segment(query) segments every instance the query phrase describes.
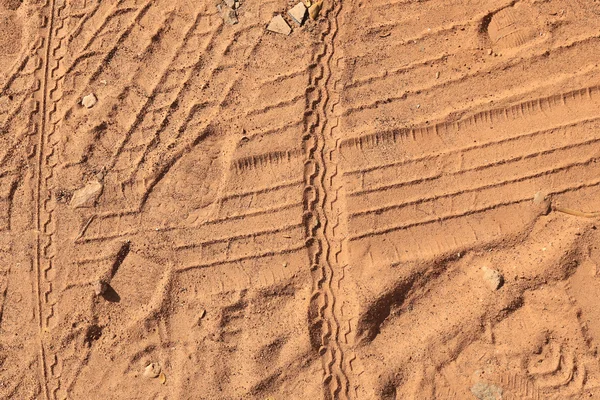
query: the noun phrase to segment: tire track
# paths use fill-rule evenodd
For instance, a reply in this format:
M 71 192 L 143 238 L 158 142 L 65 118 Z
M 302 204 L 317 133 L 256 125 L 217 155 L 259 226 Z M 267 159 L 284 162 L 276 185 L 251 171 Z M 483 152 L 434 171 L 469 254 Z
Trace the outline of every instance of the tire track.
M 146 15 L 152 6 L 152 2 L 148 1 L 137 7 L 131 7 L 123 4 L 126 0 L 119 0 L 110 10 L 97 30 L 94 31 L 91 37 L 80 52 L 63 68 L 57 80 L 61 88 L 61 97 L 65 104 L 65 108 L 57 115 L 57 119 L 61 121 L 76 107 L 80 99 L 93 81 L 99 77 L 118 51 L 124 44 L 138 25 L 140 20 Z M 122 20 L 127 21 L 127 25 L 124 30 L 117 26 L 112 26 L 110 21 Z M 85 62 L 93 63 L 93 68 L 87 68 Z M 73 40 L 68 37 L 69 32 L 65 32 L 68 40 Z M 65 77 L 70 77 L 71 81 L 67 82 Z M 76 81 L 81 78 L 81 82 Z
M 335 236 L 335 231 L 339 223 L 339 215 L 337 191 L 334 187 L 338 179 L 337 158 L 339 143 L 333 136 L 333 130 L 337 125 L 328 122 L 339 99 L 339 95 L 335 95 L 336 85 L 332 70 L 338 66 L 334 63 L 335 41 L 338 31 L 338 20 L 342 7 L 341 1 L 333 1 L 324 13 L 326 26 L 322 32 L 320 43 L 313 54 L 313 62 L 310 67 L 310 75 L 309 86 L 306 91 L 306 106 L 303 145 L 305 156 L 304 172 L 305 186 L 303 197 L 305 234 L 313 281 L 313 289 L 309 305 L 308 315 L 309 329 L 312 346 L 320 355 L 324 372 L 324 398 L 329 399 L 347 399 L 351 397 L 350 389 L 351 383 L 346 369 L 344 349 L 341 343 L 340 301 L 337 297 L 338 285 L 343 275 L 337 262 L 341 249 L 341 242 Z
M 460 109 L 466 116 L 459 119 L 452 119 L 447 115 L 437 123 L 420 125 L 414 127 L 384 130 L 346 138 L 341 145 L 346 159 L 352 156 L 351 151 L 363 151 L 376 148 L 382 145 L 391 146 L 406 146 L 427 139 L 431 141 L 425 153 L 410 160 L 402 160 L 373 163 L 369 161 L 368 165 L 355 166 L 364 162 L 357 161 L 345 171 L 346 175 L 372 171 L 376 169 L 390 167 L 423 160 L 435 152 L 444 155 L 489 146 L 520 138 L 512 124 L 525 120 L 536 121 L 538 130 L 546 130 L 598 117 L 597 108 L 600 91 L 599 84 L 569 91 L 532 99 L 473 113 L 467 114 L 466 109 Z M 459 133 L 463 140 L 457 144 L 455 149 L 449 150 L 442 139 Z M 465 139 L 478 135 L 482 140 L 485 133 L 486 141 L 474 146 Z M 488 126 L 493 123 L 497 126 L 493 132 Z
M 43 194 L 47 188 L 47 170 L 50 154 L 48 150 L 47 119 L 49 84 L 51 69 L 49 63 L 53 51 L 56 5 L 54 0 L 47 0 L 41 9 L 43 23 L 41 27 L 43 37 L 41 46 L 38 55 L 41 67 L 38 73 L 40 73 L 41 91 L 36 94 L 41 107 L 37 108 L 39 129 L 37 133 L 36 164 L 36 179 L 34 192 L 35 204 L 35 228 L 36 234 L 35 247 L 34 268 L 36 276 L 37 314 L 39 329 L 40 365 L 41 385 L 44 399 L 53 399 L 56 393 L 52 383 L 56 361 L 45 341 L 48 328 L 48 297 L 52 290 L 52 284 L 48 273 L 51 268 L 51 263 L 47 257 L 47 243 L 52 235 L 47 231 L 51 216 L 47 214 L 46 205 L 47 197 Z
M 53 346 L 47 342 L 52 339 L 58 318 L 56 307 L 58 298 L 54 293 L 55 280 L 57 273 L 54 260 L 57 254 L 55 235 L 56 231 L 55 200 L 51 193 L 55 178 L 54 168 L 59 164 L 56 147 L 59 142 L 59 135 L 57 131 L 57 107 L 62 98 L 61 69 L 67 50 L 66 43 L 69 31 L 66 21 L 69 17 L 66 3 L 49 0 L 41 7 L 42 21 L 42 42 L 37 55 L 40 67 L 37 72 L 39 84 L 39 92 L 34 94 L 33 98 L 37 105 L 35 109 L 36 117 L 32 118 L 32 136 L 37 134 L 37 144 L 35 149 L 36 161 L 34 198 L 35 204 L 35 229 L 36 233 L 34 267 L 36 278 L 37 306 L 37 316 L 40 330 L 39 341 L 41 363 L 41 384 L 44 399 L 57 399 L 61 394 L 61 383 L 62 361 L 58 353 L 52 351 Z
M 379 188 L 352 195 L 354 199 L 352 208 L 349 212 L 351 218 L 367 215 L 378 214 L 412 205 L 445 198 L 450 196 L 487 189 L 525 180 L 532 176 L 538 176 L 551 173 L 564 167 L 567 160 L 578 159 L 575 153 L 582 151 L 592 154 L 597 150 L 600 138 L 589 138 L 585 141 L 568 144 L 560 147 L 527 154 L 523 156 L 484 165 L 480 167 L 434 176 Z M 460 179 L 464 182 L 478 182 L 474 185 L 453 184 L 452 179 Z M 381 195 L 399 196 L 391 202 Z M 518 173 L 509 173 L 509 168 L 519 169 Z M 577 161 L 570 161 L 567 165 L 576 165 Z
M 405 231 L 412 228 L 439 223 L 479 214 L 483 214 L 500 208 L 525 203 L 531 201 L 531 195 L 520 193 L 510 198 L 505 200 L 493 202 L 491 201 L 482 206 L 466 208 L 461 211 L 455 211 L 442 215 L 433 216 L 426 219 L 416 220 L 401 219 L 405 222 L 401 224 L 393 224 L 380 228 L 374 229 L 367 231 L 357 231 L 352 234 L 349 241 L 354 241 L 376 236 L 380 236 L 400 231 Z M 537 177 L 552 178 L 561 173 L 565 175 L 571 169 L 578 168 L 582 170 L 589 168 L 598 162 L 598 158 L 591 158 L 585 161 L 556 169 L 556 170 L 538 174 L 533 177 L 525 178 L 515 183 L 528 183 Z M 596 186 L 600 183 L 596 180 L 579 184 L 572 184 L 576 177 L 571 176 L 566 176 L 561 182 L 565 181 L 569 182 L 547 192 L 547 196 L 551 196 L 578 190 L 582 188 Z M 573 175 L 577 176 L 582 171 L 576 171 Z M 563 176 L 558 176 L 557 180 L 563 178 Z
M 58 381 L 53 390 L 54 395 L 53 398 L 64 398 L 78 379 L 87 363 L 87 359 L 92 351 L 88 348 L 83 348 L 76 351 L 67 352 L 63 353 L 62 360 L 55 356 L 52 361 L 52 365 L 56 370 L 59 375 L 63 371 L 63 379 Z M 63 96 L 64 91 L 63 84 L 67 75 L 64 68 L 59 69 L 60 64 L 61 51 L 54 51 L 56 65 L 51 74 L 53 87 L 50 91 L 51 107 L 48 111 L 48 138 L 52 137 L 66 131 L 62 125 L 62 118 L 57 110 L 56 104 L 59 102 L 64 102 L 69 100 Z M 182 34 L 189 26 L 181 24 L 175 25 L 177 21 L 173 12 L 167 12 L 159 25 L 159 32 L 164 31 L 168 29 L 170 35 Z M 65 42 L 70 38 L 69 33 L 65 28 L 64 34 L 60 38 L 60 42 Z M 158 37 L 157 31 L 150 31 L 145 35 L 153 38 Z M 159 40 L 153 40 L 147 39 L 150 44 L 156 46 L 159 44 Z M 57 143 L 57 140 L 48 139 L 53 144 Z M 87 250 L 79 248 L 78 250 L 84 252 Z M 149 13 L 157 11 L 152 8 Z M 75 244 L 79 245 L 81 244 L 78 240 Z M 173 36 L 168 36 L 174 41 Z M 196 26 L 192 20 L 192 26 Z M 137 78 L 137 73 L 133 78 Z M 51 187 L 48 183 L 47 187 Z

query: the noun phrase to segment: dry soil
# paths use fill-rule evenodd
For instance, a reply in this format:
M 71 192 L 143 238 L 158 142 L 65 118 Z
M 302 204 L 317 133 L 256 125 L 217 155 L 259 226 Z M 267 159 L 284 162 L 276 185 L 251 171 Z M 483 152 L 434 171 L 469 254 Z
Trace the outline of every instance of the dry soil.
M 587 0 L 324 0 L 319 17 L 300 26 L 286 14 L 297 2 L 248 0 L 219 4 L 213 0 L 0 0 L 0 399 L 480 399 L 600 399 L 600 230 L 600 1 Z M 278 14 L 293 28 L 290 35 L 268 32 L 266 26 Z

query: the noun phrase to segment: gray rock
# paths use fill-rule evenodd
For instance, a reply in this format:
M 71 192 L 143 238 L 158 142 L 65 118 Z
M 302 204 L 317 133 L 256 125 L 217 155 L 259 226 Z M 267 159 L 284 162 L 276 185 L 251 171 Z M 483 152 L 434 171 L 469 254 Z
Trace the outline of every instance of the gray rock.
M 73 208 L 77 208 L 92 205 L 96 201 L 98 197 L 101 193 L 103 189 L 102 183 L 95 181 L 89 182 L 83 187 L 74 191 L 73 195 L 70 202 L 70 206 Z
M 97 103 L 97 99 L 95 95 L 91 93 L 82 98 L 81 104 L 88 109 L 92 107 Z
M 488 285 L 492 290 L 498 290 L 503 286 L 504 282 L 504 278 L 502 274 L 496 270 L 484 266 L 482 269 L 484 279 Z
M 552 209 L 552 205 L 550 200 L 546 194 L 546 193 L 542 191 L 538 191 L 534 196 L 533 201 L 534 205 L 540 209 L 542 215 L 546 215 L 549 214 Z
M 96 280 L 98 281 L 94 282 L 94 291 L 96 295 L 96 296 L 100 296 L 104 294 L 106 291 L 108 286 L 107 283 L 101 280 Z
M 234 25 L 238 23 L 238 20 L 236 11 L 231 8 L 227 7 L 221 7 L 220 11 L 221 15 L 221 16 L 226 24 L 230 25 Z
M 471 388 L 471 393 L 479 400 L 502 400 L 502 392 L 503 392 L 501 388 L 492 384 L 487 383 L 483 382 L 476 382 Z

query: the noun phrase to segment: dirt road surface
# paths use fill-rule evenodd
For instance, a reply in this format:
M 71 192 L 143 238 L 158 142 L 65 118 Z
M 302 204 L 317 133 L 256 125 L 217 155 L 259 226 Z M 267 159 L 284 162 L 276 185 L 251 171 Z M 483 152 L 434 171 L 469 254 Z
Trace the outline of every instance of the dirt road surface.
M 309 11 L 295 1 L 83 0 L 0 0 L 0 399 L 480 399 L 600 399 L 600 275 L 600 2 L 596 0 L 324 0 Z

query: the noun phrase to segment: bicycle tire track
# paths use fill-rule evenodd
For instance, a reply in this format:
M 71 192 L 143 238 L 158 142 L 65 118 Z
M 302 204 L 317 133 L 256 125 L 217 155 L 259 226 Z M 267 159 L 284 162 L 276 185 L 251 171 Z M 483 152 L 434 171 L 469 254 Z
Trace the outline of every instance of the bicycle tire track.
M 338 288 L 343 272 L 338 262 L 341 251 L 341 242 L 335 232 L 339 224 L 339 201 L 337 193 L 338 169 L 336 164 L 339 141 L 334 138 L 334 131 L 338 124 L 337 120 L 333 125 L 328 121 L 332 116 L 335 106 L 339 101 L 339 95 L 335 95 L 337 80 L 333 78 L 339 59 L 334 60 L 335 42 L 338 32 L 338 17 L 341 13 L 342 5 L 340 1 L 334 1 L 324 12 L 324 27 L 310 67 L 309 85 L 306 91 L 306 105 L 303 144 L 305 156 L 304 173 L 305 185 L 303 197 L 305 234 L 313 281 L 313 286 L 308 313 L 309 332 L 312 346 L 320 355 L 324 372 L 323 385 L 325 399 L 348 399 L 352 397 L 350 389 L 351 385 L 346 366 L 345 357 L 346 346 L 341 343 L 341 302 L 338 298 Z
M 63 40 L 66 31 L 63 16 L 66 6 L 65 2 L 58 2 L 54 0 L 48 0 L 42 8 L 43 22 L 42 29 L 44 29 L 43 44 L 40 48 L 40 88 L 37 101 L 40 106 L 36 109 L 38 115 L 37 130 L 36 163 L 34 196 L 35 206 L 35 229 L 36 235 L 35 246 L 34 269 L 36 277 L 37 305 L 37 313 L 40 331 L 39 340 L 41 363 L 42 392 L 45 399 L 56 399 L 60 386 L 60 361 L 57 354 L 52 353 L 50 346 L 46 342 L 51 335 L 51 330 L 56 319 L 56 301 L 53 295 L 53 287 L 55 246 L 54 242 L 55 222 L 53 199 L 49 187 L 54 175 L 53 168 L 58 164 L 54 148 L 57 142 L 54 133 L 52 121 L 57 99 L 52 95 L 56 90 L 56 83 L 52 83 L 55 77 L 55 72 L 64 55 Z

